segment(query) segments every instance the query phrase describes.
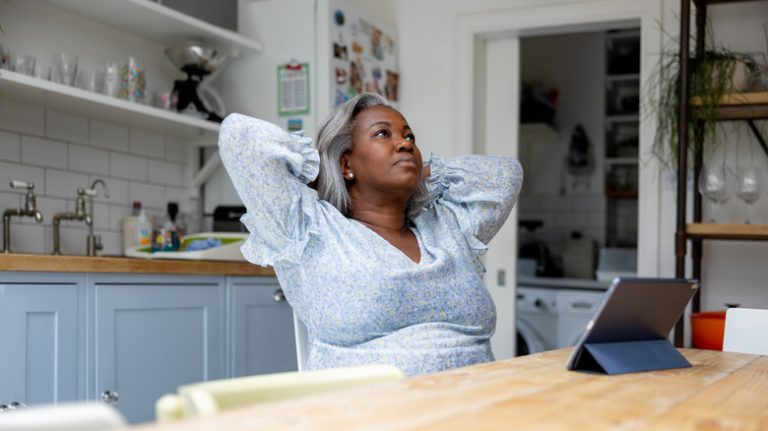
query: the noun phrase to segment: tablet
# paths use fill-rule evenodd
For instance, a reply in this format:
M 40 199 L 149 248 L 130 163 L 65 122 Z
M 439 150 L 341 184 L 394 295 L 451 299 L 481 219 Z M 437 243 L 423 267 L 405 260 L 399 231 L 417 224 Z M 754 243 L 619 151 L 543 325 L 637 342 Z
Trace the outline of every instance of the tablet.
M 575 347 L 567 363 L 567 369 L 604 372 L 609 374 L 691 366 L 669 342 L 667 337 L 698 288 L 698 281 L 685 279 L 629 278 L 615 278 L 602 303 L 598 308 Z

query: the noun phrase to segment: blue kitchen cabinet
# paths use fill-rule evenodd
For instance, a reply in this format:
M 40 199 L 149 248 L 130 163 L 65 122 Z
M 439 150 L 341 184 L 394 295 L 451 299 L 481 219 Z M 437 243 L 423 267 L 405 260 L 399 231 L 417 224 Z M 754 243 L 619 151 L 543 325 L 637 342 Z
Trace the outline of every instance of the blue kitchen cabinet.
M 59 274 L 0 272 L 0 404 L 22 403 L 29 405 L 74 401 L 84 397 L 83 363 L 84 343 L 84 316 L 82 312 L 85 278 L 83 274 Z
M 94 351 L 88 353 L 93 359 L 93 366 L 89 368 L 93 384 L 89 397 L 114 402 L 130 423 L 154 420 L 154 404 L 161 395 L 175 392 L 180 385 L 226 377 L 226 292 L 225 277 L 204 277 L 132 275 L 90 275 L 88 283 L 89 302 L 93 304 L 93 324 L 89 329 Z
M 297 370 L 297 362 L 292 309 L 285 300 L 276 278 L 272 277 L 230 277 L 228 281 L 230 294 L 231 349 L 230 350 L 232 377 Z

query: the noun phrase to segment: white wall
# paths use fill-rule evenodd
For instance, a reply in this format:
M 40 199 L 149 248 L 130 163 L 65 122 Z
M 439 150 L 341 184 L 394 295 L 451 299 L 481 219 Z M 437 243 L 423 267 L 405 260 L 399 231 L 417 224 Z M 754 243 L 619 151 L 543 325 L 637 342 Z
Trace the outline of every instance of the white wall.
M 88 188 L 95 178 L 104 178 L 110 190 L 110 198 L 97 197 L 94 209 L 94 232 L 101 234 L 104 245 L 103 254 L 122 254 L 121 219 L 130 213 L 132 200 L 140 200 L 150 215 L 164 215 L 167 201 L 178 201 L 185 212 L 197 210 L 196 201 L 190 199 L 185 183 L 189 146 L 184 140 L 159 131 L 133 128 L 128 124 L 111 123 L 64 111 L 54 110 L 1 96 L 0 101 L 0 209 L 17 208 L 23 203 L 22 195 L 8 186 L 10 180 L 15 179 L 35 182 L 38 206 L 44 216 L 44 223 L 39 225 L 29 218 L 12 218 L 12 250 L 20 252 L 47 253 L 52 251 L 53 235 L 52 220 L 55 213 L 75 210 L 76 188 Z M 5 48 L 15 53 L 35 55 L 39 62 L 50 63 L 55 52 L 64 51 L 77 53 L 81 68 L 93 69 L 102 67 L 106 61 L 121 60 L 134 56 L 146 62 L 147 91 L 169 91 L 179 74 L 163 53 L 163 47 L 139 38 L 32 1 L 19 2 L 0 2 L 0 23 L 4 31 L 0 37 Z M 87 229 L 83 222 L 63 222 L 61 232 L 62 252 L 66 254 L 85 254 Z

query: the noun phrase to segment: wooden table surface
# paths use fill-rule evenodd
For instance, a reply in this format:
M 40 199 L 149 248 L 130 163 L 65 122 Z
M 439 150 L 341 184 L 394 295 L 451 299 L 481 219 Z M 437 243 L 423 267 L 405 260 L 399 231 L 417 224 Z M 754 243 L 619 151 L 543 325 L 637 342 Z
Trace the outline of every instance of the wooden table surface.
M 195 430 L 335 430 L 426 430 L 445 431 L 533 429 L 562 430 L 711 430 L 715 429 L 768 430 L 768 356 L 685 349 L 681 350 L 692 364 L 692 368 L 609 376 L 567 371 L 564 367 L 571 349 L 562 349 L 529 356 L 463 368 L 376 386 L 253 406 L 220 414 L 214 417 L 163 425 L 145 425 L 138 428 L 146 431 Z
M 204 275 L 259 276 L 275 276 L 274 269 L 267 267 L 262 267 L 246 262 L 194 260 L 145 259 L 122 257 L 101 257 L 58 255 L 0 253 L 0 271 L 50 272 L 71 272 L 157 274 Z

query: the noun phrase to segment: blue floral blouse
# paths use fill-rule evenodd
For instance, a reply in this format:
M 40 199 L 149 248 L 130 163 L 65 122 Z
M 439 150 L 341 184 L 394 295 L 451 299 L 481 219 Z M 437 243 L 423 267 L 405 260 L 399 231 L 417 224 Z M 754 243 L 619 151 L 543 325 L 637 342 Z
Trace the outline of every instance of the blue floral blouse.
M 431 175 L 427 182 L 431 197 L 423 210 L 409 223 L 418 241 L 421 257 L 418 264 L 366 226 L 343 215 L 307 185 L 319 172 L 319 156 L 310 139 L 284 131 L 274 124 L 234 113 L 222 123 L 219 139 L 220 156 L 248 212 L 241 218 L 251 234 L 241 250 L 248 262 L 273 266 L 285 295 L 300 320 L 307 326 L 310 340 L 307 368 L 314 369 L 378 363 L 394 364 L 410 376 L 494 360 L 489 341 L 495 329 L 496 316 L 493 301 L 482 281 L 483 266 L 479 259 L 488 243 L 506 221 L 517 198 L 524 174 L 516 159 L 486 156 L 463 156 L 445 161 L 433 155 L 430 160 Z

